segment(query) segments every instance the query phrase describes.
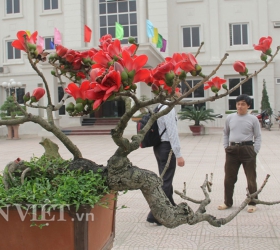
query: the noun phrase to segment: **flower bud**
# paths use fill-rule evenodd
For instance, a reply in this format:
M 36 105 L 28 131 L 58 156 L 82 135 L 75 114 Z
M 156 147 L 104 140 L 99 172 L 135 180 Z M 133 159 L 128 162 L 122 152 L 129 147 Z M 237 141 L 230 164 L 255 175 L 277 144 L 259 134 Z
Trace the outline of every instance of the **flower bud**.
M 84 109 L 84 105 L 81 103 L 76 103 L 75 107 L 75 111 L 78 112 L 78 113 L 83 111 Z
M 67 112 L 70 113 L 74 112 L 75 106 L 72 102 L 71 102 L 67 104 L 66 109 Z
M 39 87 L 35 89 L 34 90 L 31 97 L 31 103 L 36 102 L 37 102 L 42 98 L 45 93 L 45 90 L 43 88 Z
M 224 84 L 222 85 L 223 89 L 228 90 L 227 86 L 228 85 Z
M 267 62 L 267 55 L 263 53 L 262 53 L 260 57 L 261 60 L 265 62 Z
M 136 42 L 136 41 L 134 37 L 130 37 L 129 36 L 128 41 L 130 44 L 135 44 Z
M 30 94 L 28 91 L 23 97 L 24 103 L 28 102 L 30 99 Z
M 181 71 L 179 77 L 180 80 L 184 80 L 186 77 L 187 76 L 185 71 Z
M 271 52 L 272 54 L 272 51 L 270 47 L 268 50 L 266 50 L 265 54 L 271 56 L 272 56 Z

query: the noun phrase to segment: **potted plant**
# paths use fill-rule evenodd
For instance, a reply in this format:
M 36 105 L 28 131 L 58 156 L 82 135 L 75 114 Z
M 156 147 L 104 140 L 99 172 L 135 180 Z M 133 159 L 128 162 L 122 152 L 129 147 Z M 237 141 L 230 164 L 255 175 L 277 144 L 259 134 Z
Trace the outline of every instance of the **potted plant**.
M 16 118 L 16 116 L 23 116 L 23 112 L 22 112 L 21 108 L 18 107 L 15 102 L 15 97 L 13 96 L 8 96 L 4 103 L 0 108 L 0 117 L 5 120 L 12 119 Z M 19 124 L 17 125 L 6 125 L 8 130 L 8 134 L 7 139 L 20 139 L 19 136 L 18 130 L 19 128 Z M 24 109 L 26 108 L 24 107 L 23 107 Z
M 183 120 L 187 119 L 191 121 L 194 121 L 194 125 L 189 125 L 191 131 L 194 136 L 198 135 L 202 135 L 201 134 L 203 128 L 203 125 L 200 124 L 201 121 L 205 121 L 206 122 L 209 120 L 213 121 L 216 116 L 216 115 L 212 113 L 214 112 L 213 109 L 206 109 L 205 106 L 203 106 L 199 109 L 192 106 L 188 106 L 184 108 L 178 113 L 179 115 L 178 119 Z
M 195 202 L 201 204 L 195 212 L 185 201 L 173 207 L 162 189 L 162 179 L 152 172 L 135 166 L 129 159 L 129 154 L 138 149 L 147 132 L 158 118 L 173 110 L 175 105 L 189 105 L 188 101 L 182 100 L 199 87 L 206 84 L 210 87 L 214 84 L 210 79 L 217 71 L 227 56 L 227 54 L 209 76 L 203 76 L 201 67 L 192 53 L 176 53 L 151 70 L 144 68 L 149 58 L 145 55 L 137 55 L 137 50 L 139 46 L 134 38 L 129 38 L 130 47 L 122 47 L 118 39 L 113 40 L 111 35 L 105 35 L 100 40 L 99 50 L 91 49 L 81 52 L 66 48 L 61 45 L 56 45 L 56 53 L 49 55 L 43 51 L 41 45 L 36 45 L 37 31 L 30 35 L 23 31 L 19 31 L 17 35 L 18 40 L 13 41 L 12 46 L 27 53 L 27 57 L 32 67 L 41 79 L 45 90 L 37 88 L 33 91 L 33 95 L 24 97 L 24 105 L 30 108 L 37 108 L 44 109 L 47 115 L 47 121 L 39 116 L 28 113 L 17 104 L 22 110 L 24 116 L 17 119 L 5 120 L 0 120 L 0 125 L 15 125 L 27 122 L 34 122 L 57 137 L 74 157 L 69 161 L 61 160 L 57 145 L 47 138 L 41 142 L 45 149 L 45 155 L 38 160 L 24 161 L 20 159 L 13 160 L 6 166 L 3 174 L 0 199 L 1 215 L 7 216 L 8 221 L 0 224 L 0 232 L 3 239 L 0 243 L 0 249 L 73 249 L 77 250 L 100 249 L 111 249 L 110 239 L 113 237 L 114 203 L 109 197 L 110 209 L 105 210 L 111 215 L 109 217 L 103 209 L 100 216 L 105 215 L 104 217 L 94 216 L 95 226 L 86 219 L 92 208 L 98 203 L 101 196 L 109 192 L 114 192 L 140 189 L 154 216 L 160 223 L 169 228 L 173 228 L 183 224 L 193 225 L 202 221 L 206 221 L 214 226 L 220 226 L 229 222 L 262 190 L 263 186 L 255 194 L 247 195 L 237 211 L 224 218 L 219 218 L 206 213 L 206 207 L 210 202 L 209 195 L 206 189 L 210 187 L 211 182 L 206 177 L 202 187 L 205 195 L 205 200 Z M 111 136 L 117 148 L 109 158 L 105 167 L 85 158 L 84 160 L 81 150 L 54 124 L 53 113 L 61 108 L 65 101 L 70 96 L 74 97 L 75 103 L 68 107 L 67 112 L 71 115 L 87 113 L 90 109 L 97 110 L 106 100 L 125 100 L 126 110 L 119 122 L 111 131 Z M 124 132 L 130 120 L 139 110 L 160 103 L 168 105 L 164 110 L 157 112 L 152 112 L 149 120 L 140 132 L 128 139 L 124 136 Z M 50 73 L 62 83 L 67 79 L 71 82 L 66 86 L 62 84 L 65 94 L 59 103 L 53 102 L 48 82 L 40 69 L 40 61 L 47 61 L 55 69 Z M 40 209 L 56 201 L 67 210 L 67 204 L 71 205 L 63 216 L 70 224 L 64 224 L 57 219 L 53 227 L 47 225 L 45 216 L 46 212 L 41 209 L 41 213 L 36 210 L 37 203 L 41 203 Z M 186 79 L 188 73 L 202 77 L 200 82 L 179 97 L 175 93 L 180 83 Z M 138 82 L 146 82 L 156 96 L 150 100 L 141 101 L 135 94 Z M 224 90 L 220 95 L 221 85 L 217 84 L 211 90 L 216 94 L 205 99 L 200 102 L 212 101 L 226 96 L 231 90 Z M 35 222 L 42 230 L 30 226 L 30 220 L 26 222 L 21 220 L 26 213 L 21 210 L 22 206 L 28 208 L 35 206 L 31 214 Z M 262 70 L 269 65 L 280 49 L 278 46 L 276 53 L 263 66 L 260 71 L 254 71 L 248 79 L 254 77 Z M 5 213 L 13 204 L 17 216 Z M 58 244 L 60 240 L 64 242 L 68 241 L 73 243 L 63 248 L 64 244 L 53 246 L 52 243 Z M 45 93 L 45 106 L 36 105 L 40 98 L 44 98 Z M 184 200 L 191 200 L 182 192 L 177 192 Z M 97 247 L 94 235 L 103 240 Z M 54 219 L 50 210 L 49 215 L 48 219 Z M 242 80 L 235 88 L 240 86 L 246 81 Z M 59 233 L 54 230 L 55 226 L 60 228 Z M 111 223 L 105 220 L 111 217 Z M 93 194 L 93 190 L 97 190 L 97 194 Z M 52 212 L 59 214 L 61 210 Z M 103 230 L 104 224 L 109 226 Z

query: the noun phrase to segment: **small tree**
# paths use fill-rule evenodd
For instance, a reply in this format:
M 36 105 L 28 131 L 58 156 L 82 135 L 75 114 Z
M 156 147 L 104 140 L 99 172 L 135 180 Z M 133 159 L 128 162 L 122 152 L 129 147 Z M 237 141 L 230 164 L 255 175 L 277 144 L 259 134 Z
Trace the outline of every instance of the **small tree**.
M 262 94 L 261 107 L 261 111 L 267 110 L 267 112 L 270 116 L 272 114 L 272 110 L 270 105 L 269 98 L 266 87 L 266 82 L 264 78 L 263 81 L 263 87 Z
M 15 100 L 14 96 L 9 96 L 4 103 L 0 108 L 1 111 L 0 114 L 1 119 L 4 119 L 15 118 L 15 116 L 23 116 L 24 114 L 21 108 L 17 106 L 16 102 L 15 104 Z M 23 107 L 24 109 L 26 108 L 24 107 Z

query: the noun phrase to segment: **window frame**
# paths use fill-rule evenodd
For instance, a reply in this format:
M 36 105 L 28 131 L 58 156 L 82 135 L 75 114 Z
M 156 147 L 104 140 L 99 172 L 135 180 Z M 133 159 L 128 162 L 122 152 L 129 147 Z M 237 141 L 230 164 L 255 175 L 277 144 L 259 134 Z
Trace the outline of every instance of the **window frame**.
M 182 39 L 182 47 L 187 49 L 192 48 L 197 48 L 195 49 L 199 48 L 199 47 L 201 43 L 201 37 L 200 33 L 202 32 L 200 32 L 201 28 L 200 25 L 193 25 L 189 26 L 183 26 L 182 29 L 182 34 L 183 32 Z M 191 35 L 190 40 L 191 46 L 187 47 L 189 46 L 184 46 L 184 29 L 190 29 L 190 37 Z M 193 46 L 193 39 L 192 39 L 194 34 L 193 33 L 193 28 L 198 28 L 198 36 L 199 42 L 198 46 Z
M 52 42 L 54 42 L 54 36 L 45 36 L 43 37 L 44 41 L 44 46 L 42 47 L 46 50 L 53 50 L 50 48 L 46 48 L 46 39 L 51 39 Z
M 183 24 L 179 25 L 179 29 L 180 39 L 178 39 L 178 44 L 182 51 L 186 52 L 190 53 L 188 52 L 196 53 L 198 49 L 201 44 L 202 41 L 204 41 L 203 30 L 203 24 L 199 24 L 195 23 L 193 24 L 189 24 L 187 25 Z M 184 41 L 183 30 L 184 28 L 188 28 L 190 27 L 198 27 L 199 29 L 199 46 L 197 47 L 184 47 Z M 205 46 L 202 46 L 200 53 L 204 53 L 205 51 Z
M 66 109 L 65 102 L 60 108 L 58 111 L 59 116 L 65 116 L 67 114 Z M 60 102 L 63 97 L 63 95 L 62 95 L 61 99 L 59 95 L 60 93 L 61 88 L 63 93 L 64 93 L 64 90 L 62 86 L 60 85 L 58 86 L 57 87 L 57 97 L 58 103 Z
M 239 87 L 239 91 L 240 90 L 238 95 L 234 96 L 232 96 L 228 95 L 227 98 L 227 106 L 229 111 L 236 111 L 236 106 L 235 109 L 230 109 L 230 106 L 229 101 L 231 100 L 235 100 L 237 96 L 242 94 L 242 86 L 247 83 L 245 83 L 243 84 Z M 252 80 L 252 95 L 247 95 L 252 99 L 253 103 L 253 106 L 252 104 L 248 110 L 252 110 L 256 109 L 255 104 L 256 104 L 254 94 L 255 91 L 253 90 L 255 89 L 254 86 L 254 80 L 253 78 L 249 79 Z M 227 78 L 227 84 L 230 89 L 229 83 L 230 85 L 230 79 L 239 79 L 239 82 L 244 79 L 246 78 L 239 76 L 231 76 Z M 251 107 L 252 106 L 254 107 Z
M 51 9 L 53 8 L 48 9 L 44 9 L 45 3 L 44 5 L 45 1 L 46 0 L 42 0 L 41 3 L 42 7 L 41 5 L 41 14 L 39 15 L 47 15 L 58 14 L 62 13 L 62 5 L 61 0 L 57 0 L 58 4 L 58 8 L 56 9 Z M 49 0 L 51 1 L 53 0 Z
M 128 38 L 131 36 L 135 38 L 137 43 L 137 41 L 139 36 L 138 21 L 138 14 L 137 10 L 138 8 L 137 1 L 129 1 L 125 0 L 113 1 L 109 1 L 105 0 L 107 1 L 98 1 L 99 27 L 99 35 L 100 37 L 104 35 L 105 34 L 111 34 L 114 39 L 115 37 L 115 22 L 117 22 L 123 26 L 124 30 L 124 36 L 122 40 L 121 39 L 121 44 L 127 44 L 128 42 Z M 108 10 L 108 6 L 113 3 L 114 1 L 116 4 L 116 12 L 109 12 Z M 127 11 L 121 12 L 120 13 L 119 5 L 124 2 L 127 3 Z M 127 15 L 127 24 L 122 24 L 124 23 L 120 21 L 121 16 L 125 16 L 123 15 Z M 135 10 L 130 10 L 130 5 L 129 7 L 130 2 L 135 2 Z M 109 24 L 109 17 L 115 18 L 114 24 L 110 25 Z M 101 24 L 101 19 L 103 18 L 104 19 L 105 16 L 105 20 L 106 24 L 104 25 Z M 102 6 L 104 7 L 105 5 L 105 9 L 103 8 L 104 13 L 100 13 Z M 135 16 L 135 21 L 133 17 L 133 19 L 132 20 L 132 15 Z M 132 33 L 136 32 L 136 35 Z M 134 21 L 136 22 L 134 24 L 133 21 Z
M 8 64 L 19 63 L 23 63 L 23 58 L 22 51 L 20 50 L 18 50 L 20 54 L 20 58 L 15 58 L 15 56 L 11 59 L 8 58 L 9 54 L 8 56 L 8 43 L 12 43 L 13 41 L 14 40 L 6 39 L 8 40 L 4 40 L 4 48 L 5 62 Z M 11 46 L 13 50 L 13 55 L 15 54 L 15 50 L 17 50 L 17 49 Z
M 18 18 L 23 17 L 23 7 L 22 0 L 19 0 L 19 12 L 17 13 L 7 13 L 7 1 L 10 1 L 8 0 L 4 0 L 4 18 L 2 19 Z M 12 1 L 14 2 L 14 0 L 9 0 Z
M 17 91 L 18 89 L 22 89 L 24 90 L 24 94 L 22 95 L 25 95 L 26 91 L 26 86 L 24 85 L 20 87 L 7 88 L 6 91 L 6 99 L 7 97 L 12 95 L 12 93 L 15 93 L 15 96 L 18 103 L 22 106 L 24 106 L 24 103 L 23 98 L 21 103 L 20 100 L 19 101 Z

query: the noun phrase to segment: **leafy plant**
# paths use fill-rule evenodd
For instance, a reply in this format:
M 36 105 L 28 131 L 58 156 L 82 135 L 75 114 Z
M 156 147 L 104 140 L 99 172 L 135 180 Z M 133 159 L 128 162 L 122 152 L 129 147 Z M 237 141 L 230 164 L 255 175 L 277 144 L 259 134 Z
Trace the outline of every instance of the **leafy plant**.
M 273 114 L 272 113 L 272 110 L 270 105 L 269 98 L 266 87 L 266 82 L 264 78 L 263 83 L 262 97 L 261 104 L 261 111 L 262 111 L 266 110 L 269 115 Z
M 15 104 L 15 101 L 13 96 L 9 96 L 4 103 L 0 108 L 1 112 L 0 113 L 0 117 L 3 119 L 15 118 L 15 116 L 22 116 L 23 114 L 22 110 Z M 25 109 L 26 109 L 26 107 L 22 107 Z
M 21 175 L 16 172 L 14 173 L 12 187 L 6 190 L 3 183 L 3 176 L 0 176 L 0 208 L 7 205 L 24 204 L 48 204 L 73 205 L 78 209 L 81 204 L 87 204 L 93 207 L 104 195 L 109 193 L 108 185 L 106 183 L 106 178 L 99 172 L 95 173 L 92 171 L 68 170 L 70 161 L 61 159 L 49 159 L 44 156 L 40 158 L 33 157 L 29 162 L 25 162 L 25 165 L 31 168 L 30 174 L 26 178 L 22 186 L 21 183 Z
M 187 120 L 193 121 L 195 122 L 194 126 L 199 126 L 201 121 L 215 120 L 214 117 L 217 115 L 211 114 L 214 112 L 213 109 L 205 109 L 205 106 L 203 106 L 199 109 L 192 106 L 189 106 L 185 108 L 180 112 L 178 113 L 179 115 L 179 119 L 182 120 L 189 119 Z

